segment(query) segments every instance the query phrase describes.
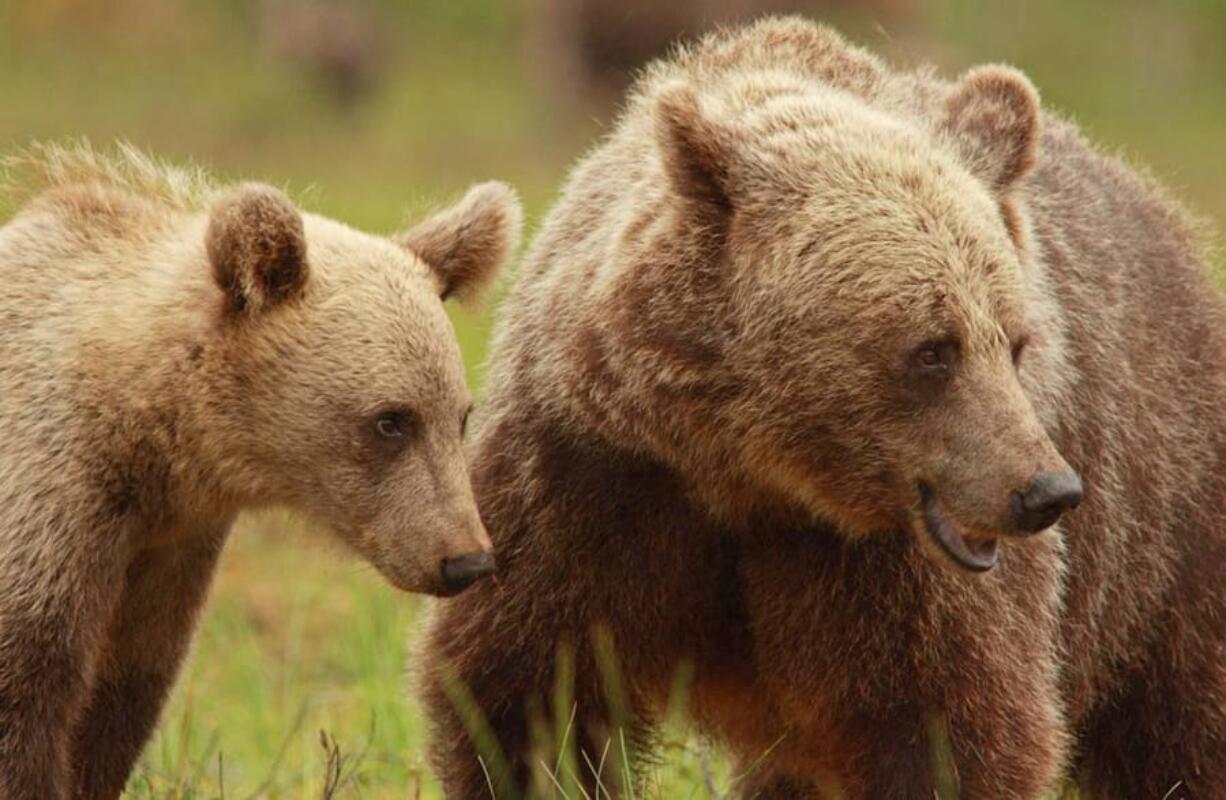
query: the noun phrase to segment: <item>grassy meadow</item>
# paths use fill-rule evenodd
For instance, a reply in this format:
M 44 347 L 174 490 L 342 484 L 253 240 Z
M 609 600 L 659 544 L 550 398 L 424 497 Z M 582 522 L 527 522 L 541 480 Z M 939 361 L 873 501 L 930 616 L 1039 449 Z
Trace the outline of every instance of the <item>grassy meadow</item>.
M 571 163 L 610 120 L 611 108 L 556 102 L 550 82 L 539 80 L 548 55 L 533 50 L 531 4 L 492 0 L 370 1 L 381 40 L 377 77 L 365 97 L 340 103 L 303 70 L 271 54 L 264 41 L 278 22 L 261 4 L 242 0 L 5 0 L 0 3 L 0 154 L 37 140 L 86 136 L 99 146 L 122 138 L 171 161 L 196 161 L 224 177 L 257 178 L 285 186 L 306 206 L 365 229 L 387 233 L 478 180 L 501 178 L 518 187 L 527 206 L 529 236 Z M 415 643 L 431 601 L 394 592 L 368 568 L 303 522 L 281 511 L 244 517 L 230 542 L 190 658 L 157 733 L 128 786 L 133 798 L 442 797 L 424 761 L 425 723 L 409 692 Z M 949 72 L 983 61 L 1009 61 L 1031 74 L 1048 104 L 1081 122 L 1094 138 L 1147 166 L 1220 230 L 1226 219 L 1226 5 L 1224 0 L 1106 1 L 910 0 L 906 22 L 878 22 L 842 8 L 841 24 L 855 39 L 902 62 L 930 59 Z M 649 797 L 722 797 L 734 780 L 718 749 L 689 735 L 679 721 L 666 734 L 664 752 L 645 789 Z M 491 314 L 455 311 L 454 318 L 478 395 Z

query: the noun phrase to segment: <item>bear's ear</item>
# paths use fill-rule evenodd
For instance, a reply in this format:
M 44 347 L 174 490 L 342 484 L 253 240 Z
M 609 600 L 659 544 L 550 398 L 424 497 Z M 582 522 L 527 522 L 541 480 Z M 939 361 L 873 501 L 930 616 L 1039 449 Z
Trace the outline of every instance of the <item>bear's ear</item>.
M 250 316 L 300 295 L 307 279 L 306 243 L 302 218 L 298 210 L 284 193 L 264 184 L 245 184 L 227 193 L 213 206 L 206 234 L 206 249 L 215 281 L 225 294 L 227 312 Z
M 474 299 L 490 283 L 498 268 L 516 250 L 522 225 L 522 209 L 513 189 L 501 182 L 492 181 L 472 186 L 458 203 L 434 214 L 396 237 L 397 241 L 424 261 L 436 276 L 440 298 L 445 300 L 455 295 L 462 300 Z
M 1040 104 L 1037 90 L 1021 72 L 1005 66 L 984 66 L 969 70 L 946 101 L 942 129 L 951 136 L 973 173 L 988 184 L 995 193 L 1002 195 L 1034 165 L 1040 134 Z
M 693 91 L 689 86 L 679 83 L 662 90 L 657 99 L 655 118 L 656 134 L 671 188 L 679 195 L 695 204 L 697 208 L 718 214 L 727 214 L 734 208 L 730 164 L 733 151 L 732 132 L 705 116 Z

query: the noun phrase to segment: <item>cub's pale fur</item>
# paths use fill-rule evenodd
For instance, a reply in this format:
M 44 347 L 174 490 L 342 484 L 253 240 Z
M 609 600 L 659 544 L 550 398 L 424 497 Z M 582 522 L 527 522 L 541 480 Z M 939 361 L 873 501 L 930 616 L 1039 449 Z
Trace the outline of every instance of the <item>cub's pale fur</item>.
M 216 187 L 203 174 L 164 167 L 130 149 L 111 159 L 83 148 L 47 147 L 11 162 L 23 206 L 0 230 L 0 693 L 0 796 L 17 800 L 117 797 L 173 681 L 233 517 L 240 509 L 280 502 L 301 509 L 330 526 L 401 589 L 446 592 L 439 561 L 490 546 L 473 501 L 460 447 L 462 422 L 470 404 L 458 344 L 438 296 L 443 289 L 462 294 L 485 282 L 512 248 L 519 224 L 519 204 L 501 183 L 476 186 L 460 204 L 390 240 L 361 233 L 332 220 L 301 212 L 278 190 L 260 184 Z

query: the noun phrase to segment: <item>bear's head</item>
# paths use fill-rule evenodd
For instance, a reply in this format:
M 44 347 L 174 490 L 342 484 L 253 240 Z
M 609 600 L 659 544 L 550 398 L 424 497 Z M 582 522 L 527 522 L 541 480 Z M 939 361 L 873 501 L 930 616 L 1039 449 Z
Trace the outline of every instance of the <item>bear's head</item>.
M 744 475 L 750 490 L 808 511 L 853 536 L 904 529 L 966 569 L 983 571 L 996 564 L 999 537 L 1042 531 L 1081 500 L 1081 482 L 1048 436 L 1055 423 L 1052 392 L 1061 384 L 1063 327 L 1030 260 L 1027 222 L 1018 191 L 1036 157 L 1041 119 L 1036 91 L 1021 74 L 1004 67 L 982 67 L 968 73 L 923 115 L 783 74 L 755 75 L 753 85 L 700 96 L 683 81 L 664 86 L 653 96 L 655 134 L 668 183 L 671 247 L 656 252 L 688 262 L 672 273 L 655 263 L 633 277 L 668 289 L 638 292 L 637 335 L 673 355 L 673 367 L 654 378 L 661 396 L 686 397 L 704 422 L 673 422 L 664 446 L 693 450 L 694 442 L 721 440 L 720 451 L 688 455 Z M 750 108 L 726 100 L 758 97 Z M 684 424 L 708 426 L 682 437 Z
M 471 403 L 458 342 L 441 300 L 474 295 L 513 249 L 520 225 L 520 208 L 510 188 L 491 182 L 472 188 L 458 204 L 389 239 L 363 234 L 331 220 L 302 213 L 279 191 L 263 185 L 243 185 L 220 197 L 211 210 L 204 242 L 213 277 L 215 335 L 206 358 L 213 364 L 209 416 L 217 422 L 213 458 L 224 465 L 224 483 L 242 505 L 280 503 L 303 510 L 336 531 L 400 589 L 451 594 L 493 569 L 491 545 L 475 504 L 461 447 Z

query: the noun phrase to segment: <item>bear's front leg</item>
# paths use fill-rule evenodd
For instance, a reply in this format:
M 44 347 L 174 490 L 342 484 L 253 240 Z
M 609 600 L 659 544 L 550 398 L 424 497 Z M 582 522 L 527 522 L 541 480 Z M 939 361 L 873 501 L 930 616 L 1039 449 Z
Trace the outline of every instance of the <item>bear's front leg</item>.
M 110 800 L 120 795 L 130 772 L 154 728 L 188 645 L 224 542 L 224 527 L 185 546 L 147 551 L 136 559 L 128 569 L 125 589 L 109 633 L 109 655 L 100 667 L 85 713 L 74 730 L 72 750 L 74 797 L 80 800 Z
M 1069 737 L 1060 693 L 1058 635 L 1059 542 L 1036 538 L 1011 545 L 1005 562 L 986 575 L 973 576 L 928 556 L 909 538 L 884 536 L 857 542 L 816 536 L 757 550 L 745 559 L 746 592 L 755 628 L 755 664 L 765 693 L 780 710 L 779 734 L 797 750 L 785 766 L 825 788 L 827 776 L 846 800 L 905 798 L 1038 798 L 1057 787 L 1065 772 Z M 741 747 L 737 756 L 752 761 L 763 751 Z M 790 593 L 775 590 L 779 585 L 795 587 Z
M 77 512 L 67 501 L 54 513 L 23 518 L 37 524 L 21 525 L 0 515 L 0 536 L 4 547 L 0 570 L 0 714 L 0 796 L 8 800 L 65 800 L 69 790 L 69 751 L 71 730 L 86 701 L 107 622 L 117 603 L 123 566 L 121 546 L 94 547 L 96 540 L 119 541 L 115 531 L 77 530 L 60 516 Z
M 961 680 L 951 678 L 943 707 L 926 707 L 901 697 L 899 707 L 855 716 L 846 728 L 851 735 L 846 751 L 844 797 L 869 800 L 931 800 L 934 796 L 966 799 L 1013 798 L 1020 800 L 1045 797 L 1059 786 L 1065 767 L 1067 736 L 1056 698 L 1054 676 L 1040 664 L 1029 663 L 1023 653 L 1017 652 L 1016 670 L 993 676 L 982 665 L 968 664 Z
M 586 625 L 566 625 L 567 612 L 537 608 L 534 615 L 523 605 L 532 599 L 518 592 L 512 580 L 478 585 L 441 607 L 430 628 L 422 700 L 433 725 L 431 761 L 449 799 L 554 796 L 554 781 L 579 783 L 578 795 L 619 797 L 631 794 L 623 784 L 626 763 L 633 765 L 638 735 L 649 723 L 633 699 L 622 709 L 624 729 L 614 729 L 610 716 L 607 690 Z M 539 739 L 542 729 L 554 736 L 560 723 L 566 727 L 565 739 L 575 758 L 568 772 L 552 774 L 558 762 L 557 741 Z M 565 652 L 570 666 L 562 678 L 564 691 L 574 692 L 566 709 L 553 708 L 559 681 L 559 654 Z M 623 759 L 621 746 L 630 748 Z M 620 676 L 630 683 L 632 674 Z

